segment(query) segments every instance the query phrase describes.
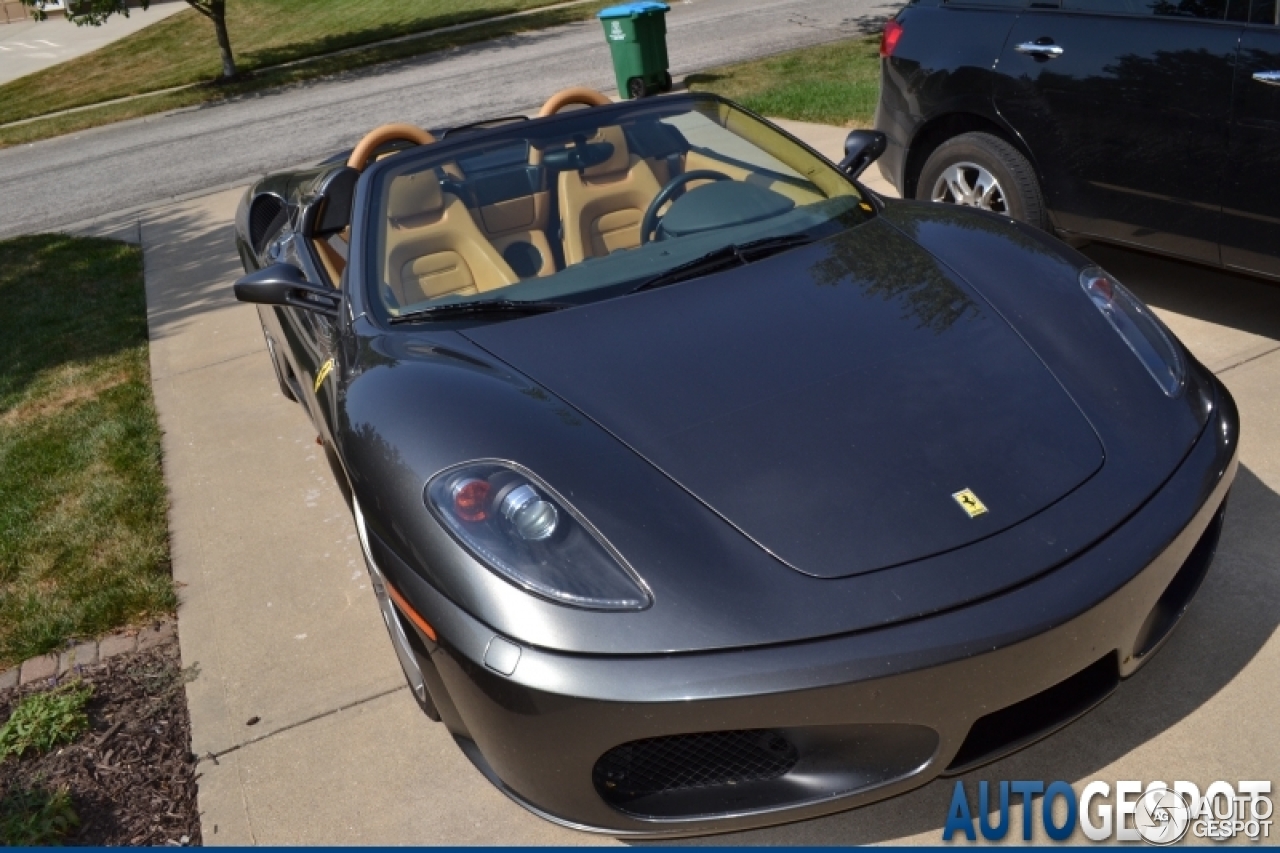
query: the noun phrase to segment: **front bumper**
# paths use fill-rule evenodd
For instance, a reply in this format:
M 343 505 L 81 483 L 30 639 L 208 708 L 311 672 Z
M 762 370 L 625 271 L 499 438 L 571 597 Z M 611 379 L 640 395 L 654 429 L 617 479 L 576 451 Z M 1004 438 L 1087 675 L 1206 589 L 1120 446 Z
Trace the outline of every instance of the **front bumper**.
M 1237 460 L 1238 416 L 1229 396 L 1219 387 L 1219 405 L 1194 447 L 1160 492 L 1109 536 L 1055 571 L 977 604 L 877 630 L 795 644 L 716 653 L 631 657 L 568 655 L 512 644 L 450 603 L 384 548 L 377 556 L 391 578 L 439 632 L 438 644 L 418 634 L 427 679 L 440 714 L 470 758 L 506 794 L 542 816 L 568 826 L 620 836 L 677 836 L 743 829 L 825 814 L 883 799 L 996 758 L 1048 734 L 1088 710 L 1149 659 L 1183 614 L 1211 562 Z

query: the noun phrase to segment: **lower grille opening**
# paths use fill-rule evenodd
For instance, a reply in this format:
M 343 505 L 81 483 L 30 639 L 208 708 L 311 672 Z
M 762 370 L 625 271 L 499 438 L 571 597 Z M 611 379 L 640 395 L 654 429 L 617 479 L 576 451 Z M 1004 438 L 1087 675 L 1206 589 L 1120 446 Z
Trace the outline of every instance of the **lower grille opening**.
M 974 724 L 956 756 L 944 773 L 950 775 L 962 773 L 1023 747 L 1055 731 L 1089 710 L 1109 695 L 1120 682 L 1116 653 L 1112 652 L 1072 677 L 1022 701 L 979 718 Z
M 633 741 L 611 749 L 597 760 L 592 775 L 595 788 L 605 801 L 617 809 L 640 817 L 669 818 L 712 816 L 798 805 L 877 787 L 914 774 L 926 766 L 936 750 L 939 736 L 929 727 L 900 724 L 854 725 L 773 729 L 733 730 L 679 734 Z
M 1134 647 L 1134 656 L 1139 658 L 1153 651 L 1169 633 L 1185 612 L 1210 567 L 1220 538 L 1225 511 L 1224 503 L 1148 616 L 1138 634 Z
M 606 753 L 596 764 L 593 773 L 596 786 L 627 799 L 670 791 L 720 785 L 730 785 L 776 779 L 793 769 L 798 759 L 796 748 L 782 733 L 774 730 L 741 730 L 691 734 L 641 740 L 622 745 Z

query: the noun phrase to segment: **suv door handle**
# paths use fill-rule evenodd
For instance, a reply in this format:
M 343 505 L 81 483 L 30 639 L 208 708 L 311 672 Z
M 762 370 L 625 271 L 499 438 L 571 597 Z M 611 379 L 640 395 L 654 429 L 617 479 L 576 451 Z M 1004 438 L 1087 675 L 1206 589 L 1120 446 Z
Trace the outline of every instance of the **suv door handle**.
M 1057 58 L 1063 55 L 1064 51 L 1062 47 L 1052 44 L 1043 44 L 1035 42 L 1026 42 L 1016 45 L 1015 50 L 1021 53 L 1040 58 Z
M 1280 86 L 1280 71 L 1264 71 L 1255 73 L 1251 76 L 1255 81 L 1274 86 Z

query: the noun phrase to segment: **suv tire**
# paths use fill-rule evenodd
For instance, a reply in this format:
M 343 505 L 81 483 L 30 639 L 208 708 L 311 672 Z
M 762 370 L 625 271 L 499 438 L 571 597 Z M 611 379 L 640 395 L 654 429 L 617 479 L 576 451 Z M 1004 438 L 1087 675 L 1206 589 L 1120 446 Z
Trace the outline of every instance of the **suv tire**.
M 936 201 L 980 208 L 1005 215 L 1042 229 L 1049 229 L 1042 193 L 1032 165 L 1017 149 L 998 137 L 987 133 L 974 132 L 958 135 L 943 143 L 928 157 L 917 182 L 915 196 L 918 200 Z

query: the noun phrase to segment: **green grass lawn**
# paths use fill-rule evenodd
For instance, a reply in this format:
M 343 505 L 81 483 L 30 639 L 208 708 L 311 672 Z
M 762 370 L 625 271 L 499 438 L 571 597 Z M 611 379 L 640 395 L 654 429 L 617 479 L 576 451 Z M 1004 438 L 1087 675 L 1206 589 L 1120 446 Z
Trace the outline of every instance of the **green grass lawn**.
M 408 34 L 549 5 L 560 0 L 345 0 L 339 3 L 316 0 L 228 0 L 228 30 L 239 70 L 245 72 Z M 189 8 L 92 53 L 0 86 L 0 124 L 126 96 L 215 79 L 221 68 L 212 22 Z M 51 26 L 73 26 L 60 22 Z
M 91 637 L 174 609 L 177 603 L 169 571 L 165 492 L 160 468 L 160 439 L 149 381 L 147 332 L 141 250 L 122 242 L 41 234 L 0 242 L 0 300 L 6 307 L 0 315 L 0 668 L 56 648 L 72 637 Z
M 851 127 L 871 127 L 879 91 L 879 36 L 869 36 L 802 49 L 759 60 L 721 67 L 687 77 L 687 86 L 694 91 L 712 91 L 739 102 L 761 115 Z
M 271 66 L 415 32 L 547 5 L 559 0 L 352 0 L 343 4 L 301 0 L 231 0 L 228 11 L 232 43 L 241 70 L 254 73 L 229 85 L 206 85 L 0 129 L 0 147 L 23 144 L 117 121 L 242 95 L 408 57 L 584 19 L 610 3 L 604 0 L 567 8 L 537 11 L 527 16 L 336 56 L 323 56 L 292 68 L 267 70 Z M 220 68 L 212 24 L 188 9 L 98 51 L 0 86 L 0 125 L 60 110 L 212 79 Z M 298 18 L 294 24 L 278 23 Z

